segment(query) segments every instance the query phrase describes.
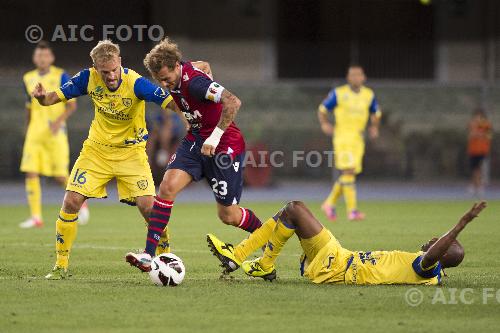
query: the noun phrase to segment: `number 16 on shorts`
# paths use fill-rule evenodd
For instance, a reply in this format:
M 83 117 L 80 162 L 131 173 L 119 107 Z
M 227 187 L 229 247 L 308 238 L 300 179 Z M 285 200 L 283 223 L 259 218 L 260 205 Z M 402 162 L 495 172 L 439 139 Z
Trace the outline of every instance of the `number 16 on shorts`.
M 85 184 L 87 180 L 86 177 L 87 171 L 85 171 L 80 169 L 76 169 L 76 171 L 72 180 L 71 181 L 73 185 L 77 185 L 77 184 L 81 185 Z

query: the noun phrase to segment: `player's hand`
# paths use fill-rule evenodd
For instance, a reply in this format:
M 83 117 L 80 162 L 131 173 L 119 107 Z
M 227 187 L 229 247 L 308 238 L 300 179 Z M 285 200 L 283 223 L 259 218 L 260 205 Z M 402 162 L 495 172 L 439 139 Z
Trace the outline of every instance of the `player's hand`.
M 32 96 L 38 100 L 39 102 L 43 100 L 46 96 L 46 91 L 40 82 L 35 87 L 34 92 L 33 90 Z
M 53 122 L 48 123 L 51 131 L 53 135 L 56 135 L 58 133 L 62 126 L 62 121 L 57 120 Z
M 475 203 L 470 210 L 466 213 L 464 215 L 461 220 L 462 221 L 465 223 L 468 223 L 478 216 L 481 211 L 487 207 L 487 205 L 486 201 L 482 201 L 478 203 Z
M 203 144 L 202 148 L 201 149 L 201 153 L 206 156 L 214 156 L 215 154 L 216 147 L 213 146 L 208 144 Z
M 372 139 L 377 139 L 379 136 L 379 130 L 377 126 L 370 126 L 368 129 L 369 138 Z
M 321 129 L 324 134 L 328 136 L 333 136 L 333 128 L 332 124 L 326 122 L 321 124 Z

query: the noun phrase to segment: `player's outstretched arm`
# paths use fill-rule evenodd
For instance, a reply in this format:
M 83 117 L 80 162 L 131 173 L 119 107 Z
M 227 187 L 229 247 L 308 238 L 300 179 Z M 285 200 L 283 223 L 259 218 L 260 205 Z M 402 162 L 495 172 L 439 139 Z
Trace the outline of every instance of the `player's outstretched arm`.
M 234 95 L 225 88 L 221 96 L 221 102 L 223 106 L 222 111 L 221 117 L 217 126 L 209 137 L 205 141 L 202 147 L 201 151 L 203 155 L 210 156 L 214 156 L 216 148 L 224 132 L 229 126 L 235 118 L 238 111 L 241 106 L 241 102 L 238 97 Z
M 442 236 L 432 245 L 430 247 L 424 255 L 423 259 L 421 264 L 424 269 L 432 266 L 441 259 L 448 249 L 456 239 L 459 234 L 465 227 L 469 223 L 475 218 L 476 218 L 481 211 L 487 206 L 485 200 L 479 203 L 475 203 L 469 211 L 465 213 L 456 225 L 444 235 Z
M 61 100 L 58 95 L 54 92 L 48 92 L 48 94 L 40 82 L 38 83 L 35 88 L 33 93 L 33 97 L 36 98 L 41 105 L 46 106 L 52 105 L 61 102 Z

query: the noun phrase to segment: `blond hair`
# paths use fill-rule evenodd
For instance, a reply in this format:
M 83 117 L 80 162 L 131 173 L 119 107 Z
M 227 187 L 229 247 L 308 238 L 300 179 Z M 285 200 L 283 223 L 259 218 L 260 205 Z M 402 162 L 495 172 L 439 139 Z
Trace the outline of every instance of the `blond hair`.
M 108 61 L 112 59 L 116 56 L 120 56 L 120 49 L 118 45 L 113 43 L 109 40 L 102 40 L 90 51 L 90 56 L 92 59 L 94 64 Z
M 171 40 L 167 37 L 159 43 L 145 56 L 144 60 L 144 64 L 147 69 L 151 74 L 155 74 L 159 72 L 165 66 L 171 70 L 175 68 L 177 62 L 181 61 L 182 55 L 179 50 L 178 45 Z

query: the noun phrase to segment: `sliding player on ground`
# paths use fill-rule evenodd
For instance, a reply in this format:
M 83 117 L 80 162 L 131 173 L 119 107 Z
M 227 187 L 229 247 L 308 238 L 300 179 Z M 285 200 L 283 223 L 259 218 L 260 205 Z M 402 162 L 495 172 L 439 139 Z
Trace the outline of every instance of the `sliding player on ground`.
M 241 266 L 247 275 L 271 281 L 276 278 L 275 262 L 286 242 L 296 233 L 299 238 L 303 252 L 300 269 L 302 275 L 317 283 L 349 284 L 364 285 L 391 284 L 412 284 L 435 285 L 440 283 L 443 276 L 443 269 L 458 266 L 464 258 L 464 249 L 456 239 L 459 234 L 486 206 L 486 202 L 477 203 L 460 219 L 456 225 L 440 238 L 433 238 L 421 247 L 421 251 L 415 252 L 391 251 L 373 251 L 365 252 L 348 250 L 342 247 L 337 239 L 317 220 L 303 203 L 298 201 L 292 201 L 287 204 L 271 219 L 275 221 L 274 230 L 261 257 L 251 261 L 244 261 Z M 212 235 L 208 235 L 209 246 L 228 271 L 235 270 L 240 264 L 235 258 L 231 250 L 231 246 L 222 242 Z

